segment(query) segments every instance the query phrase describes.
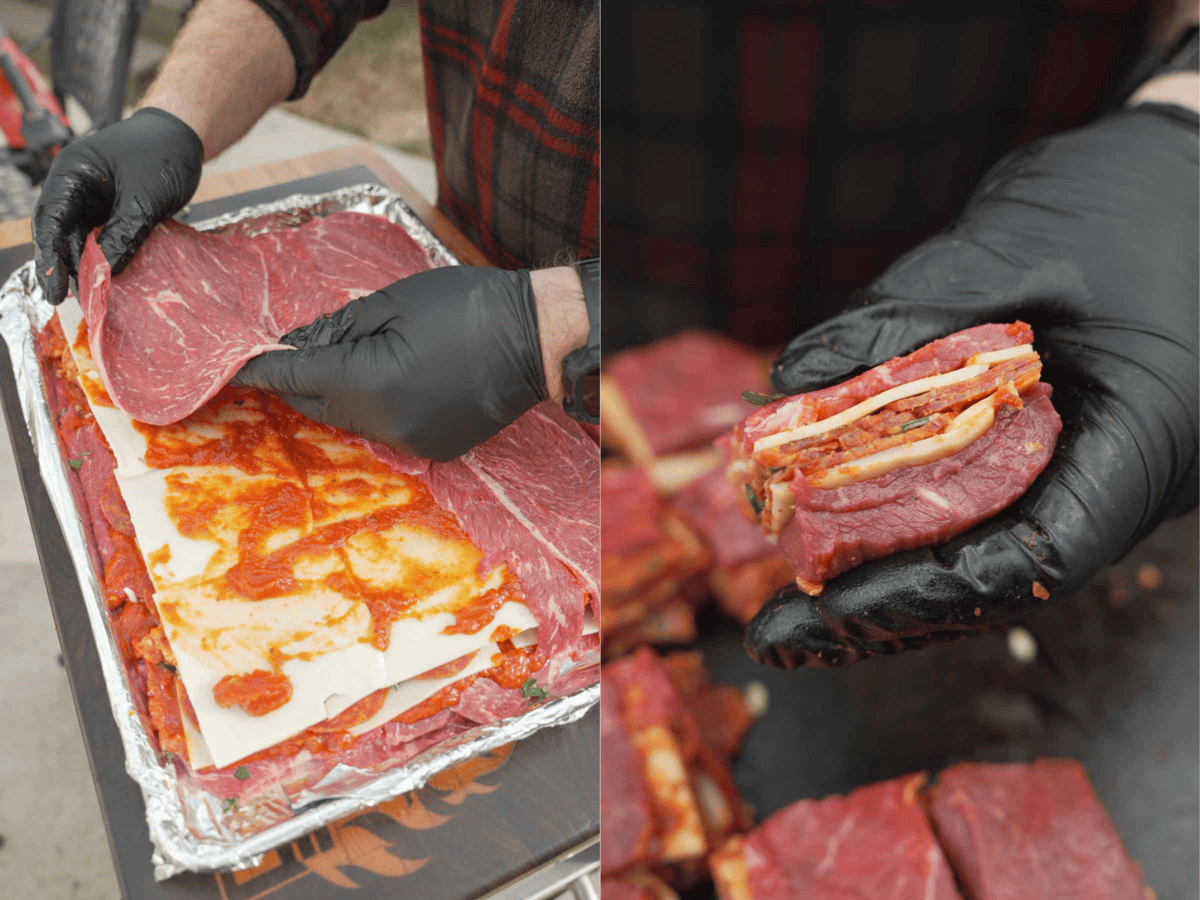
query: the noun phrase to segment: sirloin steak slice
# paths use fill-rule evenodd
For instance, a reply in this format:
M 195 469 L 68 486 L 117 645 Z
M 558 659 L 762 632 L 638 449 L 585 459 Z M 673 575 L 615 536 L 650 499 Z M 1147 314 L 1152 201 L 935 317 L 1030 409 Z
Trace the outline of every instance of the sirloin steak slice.
M 404 229 L 376 216 L 341 211 L 295 229 L 247 237 L 238 233 L 206 234 L 170 220 L 156 227 L 124 272 L 114 279 L 94 233 L 88 237 L 81 260 L 78 283 L 92 353 L 111 400 L 133 418 L 151 424 L 167 424 L 184 418 L 212 397 L 247 360 L 267 350 L 280 349 L 279 337 L 355 299 L 430 266 L 428 256 Z
M 1152 895 L 1145 889 L 1139 868 L 1127 857 L 1122 842 L 1088 780 L 1082 765 L 1071 759 L 1039 759 L 1030 764 L 960 763 L 941 772 L 938 785 L 926 792 L 925 799 L 938 837 L 970 900 L 1022 900 L 1047 897 L 1065 900 L 1143 900 Z

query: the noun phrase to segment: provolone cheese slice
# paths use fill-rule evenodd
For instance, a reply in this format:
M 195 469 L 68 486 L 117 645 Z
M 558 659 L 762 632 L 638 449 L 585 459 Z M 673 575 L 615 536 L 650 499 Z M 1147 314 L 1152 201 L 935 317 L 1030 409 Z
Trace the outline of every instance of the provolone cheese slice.
M 849 424 L 880 409 L 890 403 L 913 396 L 968 380 L 987 371 L 988 364 L 966 366 L 950 372 L 918 379 L 892 388 L 825 419 L 766 436 L 755 442 L 754 452 L 781 446 L 794 441 L 806 439 Z
M 989 366 L 1023 356 L 1036 354 L 1032 344 L 1020 344 L 1015 346 L 1003 349 L 978 353 L 970 357 L 967 361 L 967 365 L 985 364 Z

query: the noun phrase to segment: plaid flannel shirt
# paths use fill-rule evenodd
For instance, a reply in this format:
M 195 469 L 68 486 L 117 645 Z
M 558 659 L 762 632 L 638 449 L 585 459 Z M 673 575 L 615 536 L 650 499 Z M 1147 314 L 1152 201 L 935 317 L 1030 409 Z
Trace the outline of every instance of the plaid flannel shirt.
M 605 353 L 689 326 L 713 327 L 759 345 L 774 346 L 843 309 L 849 296 L 902 254 L 950 223 L 983 173 L 1006 152 L 1045 134 L 1077 126 L 1097 114 L 1106 93 L 1141 53 L 1149 15 L 1137 0 L 938 0 L 840 0 L 836 2 L 725 4 L 686 0 L 667 5 L 642 0 L 605 6 L 603 45 L 623 63 L 604 68 L 604 135 Z
M 599 254 L 599 0 L 497 0 L 487 3 L 462 0 L 420 0 L 420 16 L 429 120 L 438 179 L 438 207 L 498 266 L 513 268 L 546 264 L 564 254 L 583 259 Z M 303 95 L 317 71 L 330 59 L 360 20 L 380 14 L 388 0 L 253 0 L 273 18 L 290 45 L 296 62 L 295 98 Z

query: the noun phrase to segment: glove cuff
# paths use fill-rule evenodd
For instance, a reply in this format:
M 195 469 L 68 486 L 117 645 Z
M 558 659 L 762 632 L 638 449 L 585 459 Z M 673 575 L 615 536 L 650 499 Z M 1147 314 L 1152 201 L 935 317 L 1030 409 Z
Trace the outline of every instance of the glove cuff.
M 564 392 L 563 409 L 573 418 L 591 424 L 599 424 L 600 299 L 600 259 L 594 258 L 577 263 L 576 269 L 582 285 L 589 322 L 588 344 L 569 353 L 563 360 L 562 375 Z
M 197 132 L 183 120 L 171 113 L 156 107 L 144 107 L 131 114 L 130 119 L 141 117 L 145 119 L 153 118 L 173 132 L 172 137 L 182 142 L 190 163 L 194 163 L 197 169 L 203 164 L 205 152 L 203 142 Z

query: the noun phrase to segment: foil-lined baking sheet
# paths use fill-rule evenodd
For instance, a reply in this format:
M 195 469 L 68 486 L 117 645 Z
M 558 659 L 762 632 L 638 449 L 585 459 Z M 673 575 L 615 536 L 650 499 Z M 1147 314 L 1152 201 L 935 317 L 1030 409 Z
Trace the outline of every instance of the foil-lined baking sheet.
M 380 774 L 339 764 L 299 797 L 302 808 L 280 795 L 262 797 L 231 811 L 228 801 L 199 789 L 188 779 L 178 779 L 172 760 L 161 757 L 134 700 L 107 617 L 101 585 L 92 566 L 82 522 L 77 511 L 43 386 L 31 332 L 42 329 L 54 312 L 44 300 L 31 261 L 17 270 L 0 288 L 0 334 L 9 347 L 17 391 L 42 478 L 63 531 L 99 651 L 100 665 L 126 755 L 126 769 L 142 791 L 154 854 L 155 877 L 161 880 L 181 872 L 247 868 L 260 864 L 264 852 L 353 813 L 423 786 L 430 778 L 472 756 L 527 737 L 540 729 L 574 722 L 598 702 L 600 686 L 597 682 L 571 695 L 554 699 L 515 718 L 469 729 Z M 403 227 L 426 250 L 435 267 L 459 262 L 399 196 L 377 185 L 364 184 L 317 195 L 301 194 L 194 223 L 200 231 L 255 233 L 295 227 L 337 211 L 354 211 L 382 216 Z

